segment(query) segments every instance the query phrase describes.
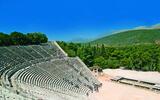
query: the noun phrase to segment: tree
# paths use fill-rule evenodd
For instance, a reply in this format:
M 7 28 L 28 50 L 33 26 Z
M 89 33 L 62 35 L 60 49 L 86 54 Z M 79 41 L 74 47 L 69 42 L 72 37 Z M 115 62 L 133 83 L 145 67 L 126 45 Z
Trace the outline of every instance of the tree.
M 7 34 L 0 32 L 0 46 L 4 46 L 15 45 L 24 45 L 35 44 L 46 43 L 48 40 L 47 36 L 44 34 L 38 32 L 36 33 L 28 33 L 27 35 L 20 32 L 16 32 L 17 31 L 13 32 L 9 33 L 11 34 Z
M 12 32 L 10 35 L 11 40 L 11 44 L 14 45 L 26 45 L 28 42 L 26 35 L 22 34 L 24 33 L 18 32 Z
M 6 45 L 7 46 L 11 44 L 10 38 L 9 35 L 4 33 L 0 32 L 0 46 L 5 46 Z
M 103 45 L 102 43 L 101 50 L 101 55 L 105 55 L 106 54 L 105 49 L 104 43 Z
M 35 44 L 46 43 L 48 40 L 47 36 L 44 34 L 39 32 L 35 32 L 33 33 L 28 33 L 27 36 L 28 40 L 29 38 L 30 44 Z
M 83 56 L 82 60 L 83 60 L 85 64 L 89 67 L 92 67 L 94 63 L 93 60 L 93 56 L 91 55 L 85 55 L 87 56 Z
M 94 65 L 97 65 L 104 69 L 105 68 L 106 68 L 107 63 L 104 57 L 102 56 L 98 57 L 97 56 L 94 60 Z
M 160 71 L 160 46 L 158 45 L 153 44 L 141 45 L 120 46 L 106 46 L 102 45 L 82 44 L 79 47 L 77 43 L 67 43 L 63 42 L 62 45 L 63 48 L 66 52 L 71 53 L 70 56 L 79 56 L 84 62 L 88 67 L 95 65 L 97 65 L 104 69 L 105 68 L 116 68 L 123 67 L 127 69 L 135 70 L 152 71 Z M 61 44 L 59 45 L 61 46 Z M 76 52 L 77 50 L 77 54 Z

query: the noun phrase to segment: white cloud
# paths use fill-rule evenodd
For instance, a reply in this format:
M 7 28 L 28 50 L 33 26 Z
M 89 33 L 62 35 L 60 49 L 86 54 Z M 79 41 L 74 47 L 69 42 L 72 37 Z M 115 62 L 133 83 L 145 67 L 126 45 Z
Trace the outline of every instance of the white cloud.
M 157 24 L 149 26 L 138 26 L 134 28 L 130 29 L 125 29 L 112 31 L 111 34 L 106 34 L 108 35 L 104 34 L 106 35 L 102 34 L 104 35 L 102 36 L 101 37 L 113 34 L 117 34 L 118 33 L 127 31 L 132 30 L 145 29 L 160 29 L 160 23 Z
M 160 23 L 153 25 L 150 27 L 154 29 L 155 28 L 160 28 Z
M 133 28 L 135 29 L 148 29 L 150 27 L 144 26 L 139 26 L 137 27 Z
M 133 29 L 155 29 L 159 28 L 160 30 L 160 23 L 157 24 L 149 26 L 139 26 Z

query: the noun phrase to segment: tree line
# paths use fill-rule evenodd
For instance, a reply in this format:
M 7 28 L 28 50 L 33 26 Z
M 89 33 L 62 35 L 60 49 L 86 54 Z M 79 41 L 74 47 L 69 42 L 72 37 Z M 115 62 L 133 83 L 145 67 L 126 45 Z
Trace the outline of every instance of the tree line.
M 160 46 L 156 44 L 142 45 L 123 46 L 107 46 L 102 44 L 102 45 L 81 44 L 79 43 L 67 43 L 62 41 L 58 41 L 59 45 L 68 53 L 68 55 L 72 57 L 79 56 L 84 62 L 88 67 L 97 66 L 99 66 L 104 69 L 107 68 L 113 68 L 113 69 L 122 67 L 126 69 L 136 70 L 151 71 L 159 71 L 160 73 Z
M 28 45 L 35 44 L 46 43 L 48 40 L 47 36 L 45 34 L 38 32 L 29 33 L 25 34 L 20 32 L 11 32 L 10 34 L 6 34 L 2 32 L 0 32 L 0 46 L 4 46 L 15 45 Z

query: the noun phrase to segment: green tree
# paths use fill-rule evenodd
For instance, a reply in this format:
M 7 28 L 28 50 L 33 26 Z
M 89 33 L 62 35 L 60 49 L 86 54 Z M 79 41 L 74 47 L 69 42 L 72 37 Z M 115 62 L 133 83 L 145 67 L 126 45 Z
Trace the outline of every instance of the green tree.
M 101 45 L 81 44 L 79 47 L 77 43 L 68 43 L 62 42 L 62 46 L 65 51 L 71 53 L 70 55 L 79 56 L 85 63 L 88 67 L 95 65 L 97 65 L 104 69 L 105 68 L 116 68 L 123 67 L 127 69 L 135 70 L 152 71 L 160 71 L 160 46 L 158 45 L 153 44 L 141 45 L 120 46 L 109 46 Z
M 99 66 L 104 69 L 105 67 L 106 69 L 107 65 L 106 67 L 107 63 L 104 57 L 102 56 L 98 57 L 97 56 L 94 60 L 94 65 L 95 65 Z
M 0 46 L 7 46 L 11 44 L 10 38 L 8 34 L 7 34 L 0 32 Z
M 33 33 L 28 33 L 27 36 L 28 40 L 29 38 L 30 44 L 35 44 L 46 43 L 48 40 L 47 36 L 44 34 L 39 32 L 35 32 Z
M 10 35 L 11 40 L 11 44 L 14 45 L 24 45 L 28 43 L 28 41 L 26 35 L 22 34 L 24 33 L 16 32 L 12 32 Z

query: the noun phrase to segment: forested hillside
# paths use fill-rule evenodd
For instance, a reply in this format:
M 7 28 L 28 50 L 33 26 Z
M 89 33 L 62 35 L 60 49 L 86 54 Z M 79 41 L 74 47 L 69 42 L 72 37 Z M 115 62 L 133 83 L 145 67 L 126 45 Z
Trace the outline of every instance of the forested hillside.
M 115 46 L 124 45 L 134 45 L 145 44 L 149 44 L 160 43 L 160 29 L 141 29 L 137 30 L 134 30 L 126 31 L 110 35 L 111 36 L 108 36 L 95 40 L 89 43 L 94 44 L 103 44 L 101 43 L 108 45 L 117 45 Z
M 160 46 L 156 44 L 139 45 L 125 46 L 117 46 L 119 47 L 113 46 L 106 46 L 102 44 L 103 45 L 92 45 L 88 44 L 72 43 L 58 42 L 63 49 L 70 55 L 68 56 L 79 56 L 84 62 L 88 67 L 92 67 L 93 65 L 97 65 L 104 69 L 107 68 L 116 68 L 123 67 L 127 69 L 141 70 L 146 71 L 160 71 Z

